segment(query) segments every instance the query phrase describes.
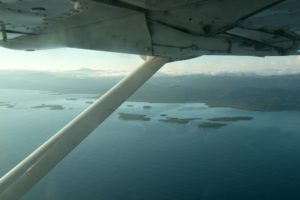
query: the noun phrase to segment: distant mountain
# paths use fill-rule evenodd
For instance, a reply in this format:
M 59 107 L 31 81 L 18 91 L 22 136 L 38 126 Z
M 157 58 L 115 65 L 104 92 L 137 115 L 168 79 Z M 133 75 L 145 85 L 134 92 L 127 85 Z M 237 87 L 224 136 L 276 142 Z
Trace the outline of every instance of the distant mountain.
M 261 76 L 253 75 L 244 75 L 240 76 L 231 74 L 219 75 L 194 75 L 178 76 L 160 75 L 154 77 L 149 81 L 130 98 L 131 101 L 160 102 L 202 102 L 212 106 L 231 107 L 251 110 L 270 111 L 274 111 L 293 110 L 300 111 L 300 75 Z M 98 70 L 94 70 L 83 68 L 83 69 L 67 72 L 61 72 L 57 73 L 51 72 L 25 71 L 14 71 L 12 70 L 0 71 L 0 88 L 38 90 L 46 90 L 61 93 L 89 93 L 98 95 L 102 94 L 119 81 L 124 76 L 99 76 L 99 72 L 97 76 L 90 76 L 87 74 L 97 74 Z
M 231 107 L 243 109 L 265 111 L 278 111 L 291 110 L 300 111 L 300 75 L 270 76 L 218 76 L 196 75 L 190 76 L 178 76 L 175 78 L 170 76 L 153 78 L 150 82 L 141 88 L 131 99 L 134 100 L 143 100 L 145 99 L 152 102 L 203 102 L 211 106 L 222 107 Z

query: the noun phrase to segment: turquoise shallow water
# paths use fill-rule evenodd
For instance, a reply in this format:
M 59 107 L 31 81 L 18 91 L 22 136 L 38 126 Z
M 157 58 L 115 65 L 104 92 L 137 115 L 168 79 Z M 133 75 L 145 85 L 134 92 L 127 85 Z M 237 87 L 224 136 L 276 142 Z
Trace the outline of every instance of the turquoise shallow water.
M 202 199 L 208 200 L 233 199 L 300 199 L 300 112 L 256 112 L 225 108 L 211 108 L 203 104 L 159 104 L 126 102 L 106 121 L 83 142 L 22 199 L 28 200 L 37 199 L 102 199 L 106 200 L 125 199 L 191 200 Z M 92 100 L 93 95 L 71 94 L 66 95 L 35 91 L 9 90 L 0 90 L 0 101 L 15 105 L 14 108 L 0 107 L 0 176 L 12 167 L 88 106 L 87 102 Z M 209 118 L 224 116 L 250 116 L 255 119 L 248 121 L 228 122 L 227 126 L 217 129 L 199 129 L 197 124 Z M 126 112 L 144 114 L 151 117 L 151 121 L 124 121 L 117 118 L 117 112 Z M 186 124 L 173 124 L 157 121 L 162 118 L 159 114 L 166 114 L 173 117 L 203 118 Z M 42 104 L 54 104 L 63 106 L 64 110 L 34 109 L 32 107 Z M 152 109 L 143 109 L 144 105 L 150 105 Z

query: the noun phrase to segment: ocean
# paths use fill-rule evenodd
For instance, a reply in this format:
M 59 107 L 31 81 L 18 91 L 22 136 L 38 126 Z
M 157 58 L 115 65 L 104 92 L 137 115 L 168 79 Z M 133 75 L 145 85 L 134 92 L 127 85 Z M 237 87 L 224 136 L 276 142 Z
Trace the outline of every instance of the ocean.
M 101 125 L 29 192 L 24 196 L 24 200 L 54 199 L 59 200 L 67 199 L 78 200 L 90 199 L 109 200 L 215 200 L 226 199 L 235 200 L 300 199 L 300 112 L 265 112 L 249 111 L 230 108 L 213 108 L 201 103 L 172 104 L 166 103 L 126 102 L 117 110 Z M 87 94 L 60 94 L 44 91 L 16 90 L 0 89 L 0 177 L 29 154 L 88 106 L 97 95 Z M 221 127 L 197 127 L 201 123 L 212 122 L 211 118 L 244 116 L 252 117 L 252 120 L 221 121 L 225 125 Z M 145 115 L 150 120 L 126 120 L 118 118 L 120 112 L 124 113 Z M 164 120 L 171 118 L 196 118 L 184 123 L 178 123 Z

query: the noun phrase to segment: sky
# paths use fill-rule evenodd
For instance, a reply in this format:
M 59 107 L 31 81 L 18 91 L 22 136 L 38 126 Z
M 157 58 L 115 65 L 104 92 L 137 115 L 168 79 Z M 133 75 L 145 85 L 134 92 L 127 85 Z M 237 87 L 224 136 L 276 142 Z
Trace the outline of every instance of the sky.
M 46 50 L 30 52 L 0 48 L 0 53 L 1 57 L 0 64 L 0 70 L 27 70 L 50 71 L 64 71 L 77 70 L 83 68 L 88 68 L 96 70 L 100 70 L 104 73 L 113 75 L 118 74 L 127 73 L 143 63 L 143 61 L 139 56 L 134 55 L 96 51 L 65 48 L 50 50 Z M 266 75 L 292 74 L 296 73 L 300 73 L 300 56 L 276 57 L 269 57 L 263 58 L 240 56 L 202 56 L 197 58 L 188 60 L 169 63 L 160 70 L 161 73 L 177 75 L 186 74 L 198 74 L 202 73 L 207 74 L 240 73 Z

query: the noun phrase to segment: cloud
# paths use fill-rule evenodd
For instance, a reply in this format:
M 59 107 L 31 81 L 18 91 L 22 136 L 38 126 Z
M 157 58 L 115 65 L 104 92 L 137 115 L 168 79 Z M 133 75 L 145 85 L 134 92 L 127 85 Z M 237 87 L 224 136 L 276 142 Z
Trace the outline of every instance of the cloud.
M 84 68 L 96 69 L 108 74 L 128 73 L 144 62 L 139 56 L 135 55 L 96 51 L 66 48 L 31 52 L 17 51 L 0 48 L 1 58 L 0 69 L 13 69 L 49 71 L 66 71 Z M 208 74 L 231 73 L 252 73 L 264 75 L 279 74 L 289 74 L 300 73 L 300 56 L 272 57 L 261 58 L 259 57 L 237 56 L 204 56 L 193 59 L 174 62 L 168 64 L 160 70 L 161 73 L 170 74 L 190 74 L 201 73 Z
M 190 60 L 176 62 L 169 65 L 161 71 L 167 73 L 183 74 L 187 74 L 200 73 L 209 74 L 232 73 L 248 73 L 261 75 L 284 74 L 291 74 L 300 73 L 300 56 L 274 57 L 270 57 L 262 58 L 243 56 L 203 56 L 198 58 Z

